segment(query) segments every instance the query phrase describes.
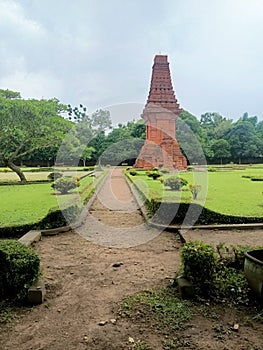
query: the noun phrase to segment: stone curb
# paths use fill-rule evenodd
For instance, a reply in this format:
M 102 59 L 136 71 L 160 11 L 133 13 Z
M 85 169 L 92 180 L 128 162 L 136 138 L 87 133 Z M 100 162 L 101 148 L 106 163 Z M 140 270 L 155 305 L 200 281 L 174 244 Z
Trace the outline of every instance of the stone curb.
M 19 239 L 18 240 L 19 242 L 25 244 L 23 245 L 29 246 L 38 241 L 41 239 L 41 231 L 39 230 L 33 230 L 29 231 Z

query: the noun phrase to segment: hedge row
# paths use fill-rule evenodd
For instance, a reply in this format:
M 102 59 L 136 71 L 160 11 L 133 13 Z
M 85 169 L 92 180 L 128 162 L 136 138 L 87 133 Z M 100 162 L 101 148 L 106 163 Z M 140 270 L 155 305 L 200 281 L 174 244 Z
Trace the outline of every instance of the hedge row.
M 0 186 L 15 186 L 19 185 L 23 186 L 23 185 L 40 184 L 48 183 L 51 181 L 47 179 L 48 180 L 38 180 L 23 182 L 19 182 L 21 181 L 17 182 L 13 181 L 7 182 L 0 182 Z
M 133 183 L 140 196 L 143 200 L 149 216 L 153 218 L 153 222 L 154 222 L 166 225 L 173 224 L 181 224 L 184 222 L 185 225 L 190 225 L 197 224 L 201 225 L 212 224 L 238 224 L 259 223 L 263 223 L 263 217 L 256 217 L 234 216 L 219 213 L 213 211 L 198 204 L 192 203 L 180 203 L 162 202 L 157 199 L 148 199 L 145 195 L 138 187 L 135 182 Z M 127 173 L 126 172 L 126 176 L 132 181 Z
M 73 222 L 78 216 L 80 212 L 80 208 L 76 205 L 73 205 L 62 210 L 57 208 L 50 209 L 48 213 L 43 219 L 36 223 L 21 225 L 6 227 L 0 227 L 0 238 L 19 238 L 29 231 L 31 230 L 44 229 L 49 229 L 68 225 L 68 224 Z
M 144 203 L 151 211 L 154 207 L 154 221 L 159 223 L 166 224 L 180 224 L 184 222 L 185 226 L 186 224 L 192 225 L 193 223 L 202 225 L 211 224 L 238 224 L 259 223 L 263 222 L 263 217 L 254 217 L 238 216 L 234 216 L 218 213 L 194 203 L 162 203 L 153 199 L 150 201 Z

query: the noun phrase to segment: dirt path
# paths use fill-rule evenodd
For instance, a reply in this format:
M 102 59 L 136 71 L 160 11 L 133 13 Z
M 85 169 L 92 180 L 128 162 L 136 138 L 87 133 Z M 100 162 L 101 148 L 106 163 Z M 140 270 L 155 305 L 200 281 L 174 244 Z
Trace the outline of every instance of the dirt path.
M 137 203 L 133 197 L 124 177 L 121 169 L 113 169 L 110 173 L 92 205 L 86 218 L 84 225 L 78 229 L 78 233 L 83 237 L 94 243 L 108 247 L 126 248 L 140 245 L 151 240 L 159 235 L 161 230 L 150 228 L 145 224 Z
M 90 213 L 79 234 L 72 231 L 58 236 L 44 237 L 35 247 L 41 258 L 42 269 L 44 278 L 47 283 L 47 291 L 46 300 L 42 305 L 22 310 L 21 314 L 11 327 L 4 327 L 0 332 L 0 349 L 7 350 L 76 350 L 111 350 L 132 349 L 132 345 L 128 342 L 128 338 L 141 339 L 152 345 L 152 349 L 163 349 L 161 339 L 156 329 L 148 325 L 134 324 L 131 320 L 118 317 L 118 311 L 121 301 L 124 297 L 149 288 L 159 288 L 167 285 L 179 267 L 179 252 L 181 245 L 176 235 L 166 232 L 159 234 L 145 225 L 135 202 L 119 170 L 115 170 L 105 184 L 90 209 Z M 222 320 L 210 320 L 200 315 L 194 320 L 191 328 L 181 335 L 191 343 L 190 349 L 231 349 L 258 350 L 263 348 L 261 341 L 263 326 L 259 325 L 247 326 L 241 322 L 244 316 L 243 312 L 221 308 Z M 240 333 L 230 334 L 225 342 L 213 336 L 213 328 L 221 322 L 225 328 L 237 321 L 241 324 Z

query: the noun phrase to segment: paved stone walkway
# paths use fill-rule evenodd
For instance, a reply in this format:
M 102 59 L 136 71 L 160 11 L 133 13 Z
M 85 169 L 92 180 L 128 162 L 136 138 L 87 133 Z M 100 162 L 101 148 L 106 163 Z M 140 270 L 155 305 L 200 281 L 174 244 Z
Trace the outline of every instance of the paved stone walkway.
M 132 194 L 123 174 L 122 169 L 112 169 L 102 187 L 99 191 L 87 215 L 84 223 L 77 231 L 85 238 L 97 244 L 110 247 L 126 248 L 139 245 L 147 242 L 157 236 L 162 231 L 159 229 L 149 228 L 144 222 L 140 209 Z

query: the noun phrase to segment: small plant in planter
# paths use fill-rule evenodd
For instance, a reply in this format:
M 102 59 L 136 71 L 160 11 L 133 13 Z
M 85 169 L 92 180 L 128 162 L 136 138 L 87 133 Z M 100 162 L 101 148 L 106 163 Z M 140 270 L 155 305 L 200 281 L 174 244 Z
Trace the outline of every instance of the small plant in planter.
M 66 194 L 73 189 L 74 189 L 80 186 L 80 185 L 79 181 L 73 178 L 69 178 L 61 177 L 51 184 L 51 187 L 58 191 L 62 194 Z
M 189 188 L 192 194 L 192 196 L 194 200 L 197 199 L 198 194 L 201 190 L 201 185 L 197 185 L 191 184 L 190 183 Z
M 164 181 L 164 185 L 169 187 L 173 190 L 176 191 L 180 191 L 182 187 L 187 185 L 188 183 L 188 181 L 184 179 L 177 176 L 171 176 Z

